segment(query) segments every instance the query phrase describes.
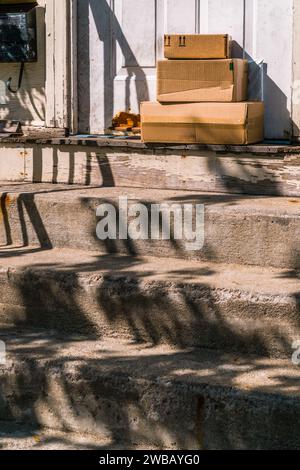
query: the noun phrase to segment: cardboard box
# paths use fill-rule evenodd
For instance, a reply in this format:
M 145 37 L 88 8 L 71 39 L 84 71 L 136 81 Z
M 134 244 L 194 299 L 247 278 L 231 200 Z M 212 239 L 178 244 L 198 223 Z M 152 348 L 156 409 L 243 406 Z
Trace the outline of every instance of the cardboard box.
M 248 61 L 240 59 L 224 59 L 222 60 L 166 60 L 158 61 L 157 68 L 157 100 L 160 102 L 233 102 L 246 101 L 248 93 Z
M 172 59 L 225 59 L 231 57 L 231 39 L 229 35 L 223 35 L 165 35 L 164 44 L 164 48 L 165 58 Z
M 162 104 L 154 102 L 143 102 L 141 108 L 142 130 L 142 141 L 147 142 L 165 143 L 200 144 L 246 144 L 259 142 L 263 140 L 264 134 L 264 104 L 260 102 L 226 103 L 197 103 L 175 104 Z

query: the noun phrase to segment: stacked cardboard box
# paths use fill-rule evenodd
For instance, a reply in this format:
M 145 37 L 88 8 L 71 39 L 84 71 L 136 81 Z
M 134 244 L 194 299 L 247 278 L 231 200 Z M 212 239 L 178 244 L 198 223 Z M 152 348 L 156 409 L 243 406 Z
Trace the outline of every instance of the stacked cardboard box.
M 230 58 L 230 39 L 228 35 L 191 35 L 185 36 L 173 35 L 165 37 L 165 56 L 167 60 L 158 61 L 157 68 L 157 103 L 148 102 L 142 103 L 141 110 L 142 118 L 142 138 L 146 142 L 223 144 L 247 144 L 261 141 L 263 137 L 264 107 L 262 102 L 247 102 L 248 86 L 248 64 L 246 60 Z

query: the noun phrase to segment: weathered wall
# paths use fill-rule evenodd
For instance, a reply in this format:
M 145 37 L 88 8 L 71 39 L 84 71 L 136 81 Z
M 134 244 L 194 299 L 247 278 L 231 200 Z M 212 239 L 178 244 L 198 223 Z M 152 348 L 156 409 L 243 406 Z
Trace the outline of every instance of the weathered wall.
M 293 90 L 293 105 L 292 109 L 293 125 L 294 126 L 293 133 L 295 139 L 298 140 L 300 139 L 300 0 L 294 0 L 294 30 L 293 53 L 293 82 L 292 86 Z
M 45 22 L 45 8 L 46 0 L 38 0 L 39 5 L 37 10 L 38 46 L 38 63 L 29 63 L 25 65 L 24 77 L 22 87 L 16 95 L 10 93 L 5 86 L 5 82 L 11 77 L 13 78 L 13 87 L 18 81 L 20 64 L 8 64 L 0 63 L 0 119 L 11 119 L 20 120 L 27 125 L 39 126 L 44 125 L 45 119 Z
M 300 147 L 285 147 L 265 146 L 208 146 L 189 146 L 173 147 L 155 146 L 150 148 L 137 141 L 126 142 L 101 139 L 97 140 L 65 139 L 66 145 L 62 145 L 62 139 L 43 139 L 43 143 L 30 144 L 24 139 L 17 139 L 18 143 L 7 142 L 0 145 L 0 181 L 7 181 L 78 184 L 99 187 L 113 187 L 195 191 L 203 191 L 207 192 L 300 197 Z
M 78 0 L 78 20 L 79 114 L 80 131 L 85 132 L 101 132 L 105 126 L 109 125 L 113 113 L 128 107 L 138 110 L 140 100 L 155 99 L 155 62 L 162 54 L 162 40 L 164 32 L 183 33 L 230 33 L 235 41 L 234 55 L 239 57 L 242 53 L 243 38 L 245 33 L 247 58 L 264 61 L 264 93 L 266 104 L 266 138 L 289 138 L 292 130 L 291 111 L 291 103 L 293 48 L 293 12 L 294 0 L 246 0 L 245 4 L 240 0 Z

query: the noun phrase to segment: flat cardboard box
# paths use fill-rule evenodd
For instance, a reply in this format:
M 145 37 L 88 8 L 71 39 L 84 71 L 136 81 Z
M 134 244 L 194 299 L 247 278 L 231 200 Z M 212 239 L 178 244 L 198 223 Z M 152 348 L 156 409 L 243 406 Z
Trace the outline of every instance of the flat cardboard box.
M 157 68 L 157 100 L 162 103 L 171 102 L 238 102 L 247 100 L 248 90 L 248 61 L 241 59 L 223 59 L 219 60 L 164 60 L 158 61 Z
M 177 143 L 184 144 L 211 144 L 238 145 L 254 143 L 262 141 L 264 137 L 264 104 L 260 102 L 226 103 L 197 103 L 175 104 L 162 104 L 154 102 L 145 102 L 141 104 L 142 138 L 143 142 L 168 143 L 173 144 Z
M 165 35 L 164 42 L 164 54 L 166 59 L 225 59 L 231 57 L 231 39 L 229 35 L 201 35 Z

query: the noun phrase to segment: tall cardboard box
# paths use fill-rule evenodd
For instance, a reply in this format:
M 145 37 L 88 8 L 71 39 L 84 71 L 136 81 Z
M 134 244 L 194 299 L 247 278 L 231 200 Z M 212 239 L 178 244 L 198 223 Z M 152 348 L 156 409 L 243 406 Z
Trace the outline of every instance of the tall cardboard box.
M 221 60 L 166 60 L 158 61 L 157 68 L 157 100 L 162 103 L 173 102 L 233 102 L 246 101 L 248 92 L 248 61 L 240 59 L 225 59 Z
M 229 35 L 201 35 L 165 35 L 164 42 L 164 54 L 166 59 L 225 59 L 231 57 L 231 39 Z
M 202 144 L 225 144 L 232 145 L 256 143 L 262 141 L 264 136 L 264 104 L 260 102 L 226 103 L 196 103 L 174 104 L 162 104 L 154 102 L 144 102 L 141 106 L 142 138 L 143 142 L 193 144 L 197 143 Z

